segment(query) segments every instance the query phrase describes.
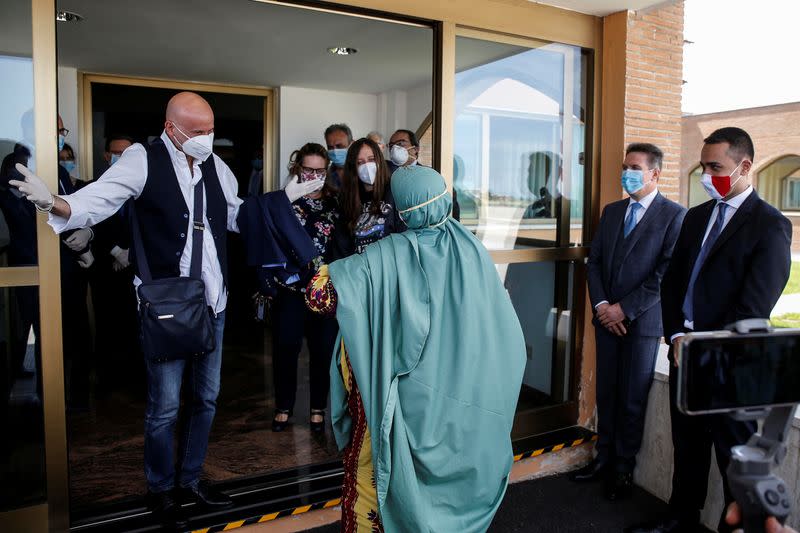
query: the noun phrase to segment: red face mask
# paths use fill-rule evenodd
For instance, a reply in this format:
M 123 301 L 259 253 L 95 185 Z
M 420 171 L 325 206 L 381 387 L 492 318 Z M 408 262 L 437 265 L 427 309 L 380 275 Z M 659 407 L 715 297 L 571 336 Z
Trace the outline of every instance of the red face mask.
M 723 198 L 727 196 L 730 192 L 733 186 L 738 182 L 742 175 L 740 174 L 738 178 L 731 184 L 731 175 L 725 176 L 711 176 L 711 181 L 714 187 L 717 191 Z M 735 173 L 741 165 L 741 161 L 740 163 L 731 174 Z

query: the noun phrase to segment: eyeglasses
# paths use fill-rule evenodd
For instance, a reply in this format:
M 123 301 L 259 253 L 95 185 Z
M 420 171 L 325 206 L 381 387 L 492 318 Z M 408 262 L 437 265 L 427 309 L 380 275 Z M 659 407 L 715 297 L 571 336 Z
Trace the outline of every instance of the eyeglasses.
M 398 145 L 404 147 L 409 147 L 412 145 L 411 144 L 408 140 L 402 139 L 399 140 L 394 142 L 389 143 L 388 147 L 390 148 L 396 145 Z
M 304 175 L 310 175 L 316 178 L 321 178 L 325 176 L 327 172 L 327 170 L 323 168 L 317 168 L 317 169 L 305 167 L 301 167 L 301 170 Z
M 57 132 L 58 134 L 63 136 L 65 137 L 69 134 L 69 130 L 65 128 L 61 128 L 57 130 Z

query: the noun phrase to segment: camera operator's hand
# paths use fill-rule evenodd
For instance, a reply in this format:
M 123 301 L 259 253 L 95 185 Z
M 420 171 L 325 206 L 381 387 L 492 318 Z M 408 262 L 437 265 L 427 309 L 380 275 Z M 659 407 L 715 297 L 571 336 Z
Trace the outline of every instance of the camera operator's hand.
M 765 533 L 797 533 L 795 530 L 787 526 L 782 525 L 773 517 L 769 517 L 765 523 Z M 741 510 L 737 503 L 733 502 L 728 507 L 725 519 L 726 523 L 732 526 L 739 525 L 742 520 Z M 733 532 L 735 533 L 743 531 L 740 529 Z

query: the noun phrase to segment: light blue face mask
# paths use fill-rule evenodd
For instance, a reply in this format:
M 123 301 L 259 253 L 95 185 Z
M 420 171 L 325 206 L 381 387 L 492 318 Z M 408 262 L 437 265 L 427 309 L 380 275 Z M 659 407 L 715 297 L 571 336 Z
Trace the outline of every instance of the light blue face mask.
M 111 166 L 115 164 L 116 162 L 120 160 L 121 156 L 122 155 L 112 153 L 110 159 L 109 166 Z
M 629 194 L 633 194 L 642 189 L 645 185 L 643 178 L 644 176 L 644 171 L 629 169 L 622 171 L 621 182 L 623 189 Z
M 336 166 L 342 167 L 345 162 L 347 153 L 347 149 L 343 148 L 338 148 L 336 149 L 332 149 L 328 151 L 328 154 L 332 164 Z
M 65 161 L 60 161 L 59 164 L 68 171 L 67 172 L 71 174 L 76 168 L 76 162 L 73 160 L 63 160 Z
M 58 137 L 58 151 L 60 151 L 64 148 L 65 142 L 65 136 L 59 134 Z

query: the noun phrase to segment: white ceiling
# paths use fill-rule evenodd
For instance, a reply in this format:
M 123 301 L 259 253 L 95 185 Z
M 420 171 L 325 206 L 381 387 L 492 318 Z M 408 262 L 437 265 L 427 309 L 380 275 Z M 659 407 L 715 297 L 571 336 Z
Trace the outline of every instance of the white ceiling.
M 546 0 L 542 1 L 532 0 L 528 0 L 534 3 L 545 4 L 596 16 L 605 16 L 609 14 L 625 10 L 640 10 L 656 6 L 673 3 L 678 0 Z
M 88 71 L 160 78 L 270 86 L 284 85 L 375 93 L 429 83 L 432 76 L 432 33 L 430 29 L 244 0 L 197 0 L 177 2 L 158 0 L 106 0 L 59 0 L 57 7 L 84 15 L 82 22 L 58 24 L 58 64 Z M 355 56 L 332 56 L 325 49 L 332 46 L 347 46 L 360 50 Z

